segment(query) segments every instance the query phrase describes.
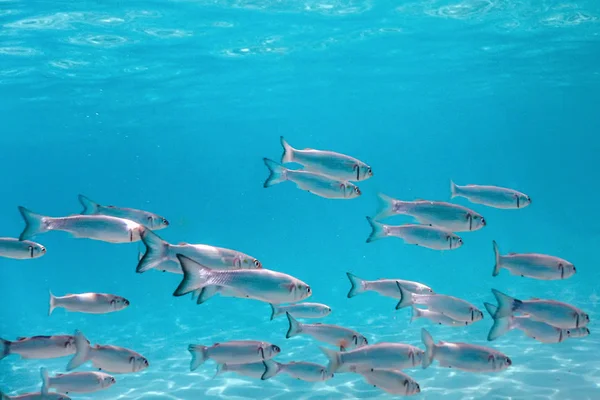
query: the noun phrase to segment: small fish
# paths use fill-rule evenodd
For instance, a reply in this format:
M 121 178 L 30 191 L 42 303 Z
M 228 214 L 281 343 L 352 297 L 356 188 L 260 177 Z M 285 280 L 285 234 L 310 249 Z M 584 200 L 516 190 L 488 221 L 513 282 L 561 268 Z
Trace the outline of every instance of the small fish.
M 224 373 L 231 372 L 257 379 L 266 380 L 276 375 L 280 372 L 279 367 L 279 363 L 273 360 L 265 360 L 256 362 L 239 364 L 229 363 L 217 364 L 217 370 L 215 377 Z
M 182 254 L 212 269 L 258 269 L 262 268 L 262 263 L 256 258 L 235 250 L 207 245 L 182 243 L 175 245 L 169 243 L 165 241 L 156 234 L 150 230 L 144 230 L 141 235 L 141 239 L 146 248 L 146 252 L 139 261 L 136 272 L 142 273 L 150 269 L 155 269 L 179 274 L 183 274 L 179 261 L 175 254 Z
M 456 320 L 442 313 L 425 309 L 420 309 L 412 305 L 412 316 L 410 322 L 412 322 L 420 318 L 424 318 L 429 320 L 437 324 L 442 325 L 457 327 L 463 327 L 469 325 L 474 322 L 470 321 L 462 321 Z
M 297 163 L 303 165 L 305 170 L 329 176 L 342 180 L 356 181 L 367 180 L 373 176 L 373 172 L 370 166 L 359 160 L 343 154 L 329 151 L 310 149 L 299 150 L 294 148 L 287 143 L 283 137 L 279 137 L 284 150 L 281 161 L 282 164 L 291 163 Z
M 45 336 L 21 337 L 12 342 L 0 338 L 0 360 L 5 357 L 11 354 L 17 354 L 23 359 L 46 359 L 63 357 L 75 354 L 75 338 L 71 335 L 56 335 L 52 336 Z
M 155 230 L 159 230 L 169 226 L 168 220 L 156 214 L 136 209 L 116 207 L 111 205 L 105 206 L 96 203 L 85 196 L 80 194 L 78 197 L 80 202 L 84 208 L 80 214 L 85 215 L 106 215 L 130 220 L 145 226 L 150 229 Z
M 146 228 L 142 225 L 130 220 L 103 215 L 77 215 L 62 217 L 50 217 L 37 214 L 19 205 L 19 210 L 26 224 L 26 226 L 20 236 L 19 240 L 25 240 L 49 231 L 63 231 L 71 233 L 75 238 L 84 238 L 114 243 L 123 243 L 139 241 L 141 232 Z
M 328 372 L 326 367 L 322 365 L 310 362 L 299 362 L 293 361 L 285 364 L 277 363 L 278 365 L 279 372 L 284 373 L 296 379 L 308 382 L 315 382 L 324 381 L 333 378 L 334 374 Z
M 422 328 L 422 340 L 426 348 L 425 355 L 423 359 L 423 368 L 427 368 L 436 359 L 440 366 L 471 372 L 498 372 L 508 368 L 512 365 L 511 359 L 502 353 L 494 349 L 465 343 L 457 343 L 440 341 L 436 346 L 432 337 L 426 329 Z
M 370 243 L 377 240 L 388 237 L 397 237 L 402 239 L 408 244 L 412 244 L 436 250 L 451 250 L 456 249 L 462 246 L 463 242 L 462 238 L 451 232 L 432 225 L 408 224 L 394 226 L 387 225 L 374 221 L 371 217 L 366 217 L 372 229 L 372 232 L 365 242 Z
M 502 256 L 499 251 L 497 243 L 493 240 L 493 247 L 496 260 L 493 273 L 494 277 L 498 275 L 501 269 L 507 269 L 510 273 L 514 275 L 542 280 L 557 280 L 566 279 L 572 276 L 576 273 L 576 269 L 574 265 L 566 260 L 556 257 L 548 255 L 531 253 L 512 253 Z
M 77 330 L 75 333 L 75 340 L 76 354 L 67 365 L 66 370 L 70 371 L 80 366 L 90 360 L 95 368 L 105 371 L 115 373 L 132 373 L 141 371 L 149 367 L 149 363 L 147 359 L 135 351 L 121 347 L 109 345 L 96 345 L 92 347 L 89 342 L 81 332 Z
M 9 396 L 0 391 L 0 400 L 72 400 L 69 396 L 65 394 L 52 392 L 46 393 L 39 392 L 35 393 L 30 393 L 19 395 L 13 396 Z
M 301 189 L 324 198 L 333 199 L 351 199 L 359 197 L 362 193 L 359 187 L 350 182 L 336 179 L 328 176 L 305 170 L 294 170 L 288 169 L 277 163 L 267 158 L 263 158 L 264 163 L 268 167 L 270 174 L 263 185 L 266 188 L 285 181 L 290 181 L 296 184 L 297 187 Z
M 357 370 L 356 372 L 364 377 L 365 380 L 370 384 L 390 394 L 408 396 L 420 393 L 420 386 L 414 379 L 400 371 L 391 369 L 372 369 Z
M 50 316 L 55 308 L 63 308 L 69 311 L 96 314 L 102 314 L 119 311 L 129 306 L 130 302 L 123 297 L 110 294 L 95 293 L 70 294 L 63 296 L 56 297 L 50 291 L 50 302 L 48 315 Z
M 327 316 L 332 312 L 331 308 L 323 304 L 305 302 L 307 303 L 301 303 L 283 306 L 276 306 L 271 304 L 272 313 L 271 314 L 270 320 L 272 320 L 278 316 L 283 314 L 288 313 L 297 318 L 321 318 Z
M 578 308 L 566 303 L 553 300 L 534 299 L 528 300 L 520 300 L 511 297 L 495 289 L 491 289 L 498 303 L 498 307 L 496 312 L 494 318 L 500 318 L 509 316 L 516 312 L 529 314 L 532 319 L 544 322 L 556 327 L 569 329 L 574 328 L 579 328 L 587 326 L 589 322 L 589 315 Z
M 42 384 L 41 393 L 48 393 L 48 389 L 53 389 L 67 393 L 88 393 L 106 389 L 117 382 L 114 377 L 105 373 L 99 372 L 77 372 L 65 374 L 59 374 L 53 377 L 49 377 L 46 368 L 41 368 Z
M 417 294 L 407 291 L 399 284 L 397 286 L 400 293 L 400 300 L 396 306 L 396 310 L 417 304 L 427 306 L 430 310 L 439 312 L 455 320 L 472 323 L 483 319 L 483 315 L 482 311 L 472 304 L 464 300 L 455 297 L 439 294 L 423 295 Z
M 395 279 L 380 279 L 372 281 L 364 280 L 348 272 L 346 272 L 351 284 L 351 287 L 347 295 L 348 299 L 367 291 L 373 291 L 378 293 L 383 296 L 398 299 L 401 297 L 397 285 L 399 284 L 408 291 L 419 294 L 433 294 L 434 292 L 431 288 L 418 282 Z
M 239 341 L 232 341 L 221 343 L 216 343 L 212 346 L 208 346 L 189 344 L 188 350 L 192 356 L 189 370 L 193 371 L 210 358 L 220 364 L 239 364 L 259 362 L 271 359 L 281 352 L 280 347 L 270 343 L 258 341 L 245 340 Z
M 383 194 L 379 193 L 378 196 L 380 204 L 378 213 L 374 219 L 382 219 L 394 215 L 407 215 L 413 217 L 421 224 L 431 224 L 453 232 L 474 231 L 481 229 L 486 225 L 486 221 L 482 215 L 474 211 L 463 206 L 447 202 L 422 200 L 410 201 L 403 201 L 395 199 Z
M 340 351 L 345 351 L 349 349 L 357 348 L 368 345 L 368 341 L 364 336 L 353 330 L 336 325 L 322 324 L 303 324 L 299 322 L 288 313 L 286 313 L 289 323 L 289 328 L 285 338 L 290 338 L 302 334 L 308 335 L 319 341 L 340 347 Z
M 215 270 L 208 268 L 185 256 L 177 254 L 184 273 L 183 280 L 172 295 L 178 297 L 199 289 L 216 285 L 227 287 L 246 294 L 255 299 L 259 299 L 265 302 L 275 304 L 298 302 L 311 296 L 312 292 L 309 286 L 298 279 L 283 273 L 266 269 Z
M 460 186 L 451 181 L 451 199 L 458 196 L 467 198 L 471 203 L 482 204 L 491 207 L 503 209 L 514 209 L 525 208 L 531 204 L 531 198 L 527 195 L 512 189 L 505 188 L 494 186 L 468 185 L 464 186 Z
M 424 354 L 423 350 L 411 345 L 406 344 L 381 342 L 375 344 L 364 346 L 345 352 L 340 352 L 324 347 L 319 347 L 329 360 L 327 371 L 331 373 L 335 373 L 339 369 L 344 371 L 373 368 L 394 369 L 401 369 L 412 368 L 422 364 L 422 359 Z
M 38 243 L 27 240 L 20 240 L 16 238 L 9 238 L 5 237 L 0 239 L 0 257 L 3 257 L 17 259 L 27 259 L 38 258 L 46 254 L 46 248 L 42 245 Z

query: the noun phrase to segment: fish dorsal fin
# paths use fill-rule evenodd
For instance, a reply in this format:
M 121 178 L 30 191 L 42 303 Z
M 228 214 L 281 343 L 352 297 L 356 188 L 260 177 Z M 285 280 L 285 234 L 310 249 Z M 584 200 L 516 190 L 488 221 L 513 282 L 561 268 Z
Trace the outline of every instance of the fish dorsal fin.
M 307 148 L 309 147 L 302 149 L 304 150 L 308 150 L 311 151 L 316 149 L 311 148 Z
M 422 198 L 417 198 L 413 201 L 428 201 Z
M 40 335 L 36 335 L 38 336 L 32 336 L 31 339 L 48 339 L 52 336 Z M 25 340 L 28 338 L 24 337 L 22 337 L 17 340 Z
M 113 209 L 117 207 L 113 205 L 109 205 L 105 207 L 108 208 L 110 208 Z
M 541 299 L 536 297 L 532 297 L 532 298 L 529 299 L 531 300 L 541 300 Z
M 177 244 L 180 246 L 185 246 L 190 245 L 189 243 L 185 242 L 181 242 Z
M 17 337 L 16 341 L 21 341 L 27 339 L 26 337 Z
M 507 254 L 511 256 L 513 255 L 516 255 L 518 253 L 513 252 L 511 252 L 509 253 Z
M 438 345 L 443 345 L 447 343 L 448 342 L 444 341 L 440 340 L 438 343 Z

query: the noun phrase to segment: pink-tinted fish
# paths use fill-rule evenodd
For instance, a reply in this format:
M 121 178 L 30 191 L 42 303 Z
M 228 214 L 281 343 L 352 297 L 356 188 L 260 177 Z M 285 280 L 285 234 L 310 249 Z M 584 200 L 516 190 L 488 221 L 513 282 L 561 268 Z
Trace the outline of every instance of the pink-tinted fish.
M 423 350 L 411 345 L 399 343 L 380 342 L 375 344 L 363 346 L 346 352 L 339 352 L 328 348 L 320 347 L 329 360 L 328 372 L 333 373 L 340 369 L 346 372 L 353 366 L 357 369 L 379 368 L 388 369 L 399 369 L 412 368 L 422 364 Z
M 361 374 L 368 383 L 390 394 L 402 396 L 410 396 L 420 393 L 420 385 L 412 378 L 399 370 L 387 369 L 372 369 L 367 369 L 357 370 L 356 373 Z
M 435 250 L 453 250 L 462 246 L 463 242 L 462 238 L 450 231 L 433 225 L 410 224 L 396 225 L 386 225 L 375 221 L 368 216 L 367 218 L 372 230 L 370 235 L 365 242 L 369 243 L 381 239 L 389 237 L 396 237 L 404 240 L 406 244 L 416 245 Z
M 0 360 L 5 357 L 11 354 L 16 354 L 25 359 L 44 359 L 57 358 L 72 355 L 76 352 L 74 335 L 54 335 L 52 336 L 19 337 L 16 341 L 8 341 L 0 338 Z
M 557 280 L 566 279 L 572 276 L 576 273 L 576 268 L 571 262 L 554 256 L 532 253 L 510 253 L 506 255 L 501 255 L 497 243 L 493 240 L 493 246 L 495 257 L 495 264 L 492 276 L 497 276 L 501 269 L 505 269 L 514 275 L 542 280 Z
M 286 313 L 289 323 L 289 328 L 285 338 L 290 338 L 301 334 L 305 334 L 312 337 L 317 340 L 340 348 L 340 351 L 343 351 L 368 345 L 367 339 L 359 333 L 353 330 L 343 327 L 335 325 L 317 323 L 315 324 L 304 324 L 299 322 L 288 313 Z
M 123 297 L 110 294 L 98 293 L 68 294 L 64 296 L 54 296 L 50 291 L 50 302 L 48 315 L 51 315 L 55 308 L 63 308 L 69 311 L 96 314 L 103 314 L 122 310 L 130 305 L 129 301 Z
M 80 372 L 76 372 L 65 374 L 58 374 L 54 377 L 50 377 L 45 368 L 41 368 L 42 384 L 42 393 L 47 393 L 49 389 L 54 389 L 61 392 L 70 393 L 87 393 L 94 392 L 106 389 L 117 383 L 114 377 L 105 373 L 92 371 Z
M 106 215 L 130 220 L 145 226 L 150 229 L 155 230 L 163 229 L 169 226 L 168 220 L 154 213 L 136 209 L 119 207 L 110 205 L 108 206 L 104 206 L 97 203 L 85 196 L 81 194 L 77 197 L 84 208 L 81 212 L 82 215 Z
M 192 356 L 192 360 L 190 366 L 190 370 L 193 371 L 210 358 L 220 364 L 226 363 L 233 364 L 239 364 L 259 362 L 271 359 L 280 353 L 281 349 L 277 346 L 273 344 L 265 342 L 248 340 L 242 340 L 240 341 L 232 341 L 221 343 L 216 343 L 211 346 L 189 344 L 188 350 Z
M 360 294 L 369 291 L 377 292 L 379 294 L 383 296 L 398 299 L 401 297 L 397 285 L 399 284 L 408 291 L 419 294 L 433 294 L 434 292 L 431 288 L 421 283 L 407 280 L 393 279 L 364 280 L 348 272 L 346 272 L 351 284 L 351 287 L 347 295 L 348 299 Z

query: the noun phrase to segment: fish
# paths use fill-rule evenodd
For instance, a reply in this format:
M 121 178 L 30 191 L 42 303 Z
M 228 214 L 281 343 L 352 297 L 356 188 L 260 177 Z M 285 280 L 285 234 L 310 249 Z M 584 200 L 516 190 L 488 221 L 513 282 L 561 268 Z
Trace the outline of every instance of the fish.
M 280 141 L 283 148 L 283 152 L 281 160 L 281 164 L 292 163 L 297 163 L 302 165 L 305 170 L 332 177 L 340 180 L 357 181 L 367 180 L 373 176 L 373 172 L 371 167 L 365 163 L 353 157 L 336 152 L 311 149 L 298 150 L 289 145 L 282 135 Z
M 407 201 L 398 200 L 381 193 L 378 193 L 379 204 L 378 214 L 373 219 L 380 220 L 395 215 L 407 215 L 413 217 L 421 224 L 431 224 L 452 232 L 476 231 L 486 226 L 486 221 L 482 215 L 466 207 L 448 202 L 423 200 Z
M 306 303 L 301 303 L 282 306 L 278 306 L 270 304 L 272 310 L 270 320 L 272 320 L 278 316 L 287 313 L 297 318 L 321 318 L 330 314 L 332 310 L 326 305 L 318 303 L 314 303 L 304 302 Z
M 155 230 L 163 229 L 169 226 L 169 221 L 163 217 L 153 213 L 137 209 L 117 207 L 112 205 L 106 206 L 101 205 L 93 201 L 87 197 L 79 193 L 78 198 L 83 207 L 84 207 L 80 214 L 85 215 L 106 215 L 129 220 L 136 222 L 150 229 Z
M 471 324 L 474 321 L 464 321 L 456 320 L 440 312 L 433 311 L 426 309 L 420 309 L 412 305 L 412 314 L 410 322 L 412 322 L 420 318 L 424 318 L 429 320 L 437 324 L 441 325 L 457 327 L 463 327 Z
M 176 297 L 182 296 L 198 289 L 214 285 L 227 287 L 244 293 L 268 303 L 276 304 L 297 302 L 305 299 L 313 295 L 310 286 L 298 279 L 287 274 L 266 269 L 217 270 L 211 269 L 181 254 L 176 254 L 184 272 L 184 277 L 172 295 Z
M 32 259 L 41 257 L 46 254 L 46 249 L 42 244 L 27 240 L 20 240 L 16 238 L 2 237 L 4 238 L 0 238 L 0 257 L 16 259 Z
M 130 301 L 123 297 L 110 294 L 98 293 L 68 294 L 64 296 L 54 296 L 50 291 L 50 301 L 48 315 L 50 316 L 55 308 L 63 308 L 69 311 L 96 314 L 103 314 L 122 310 L 130 305 Z
M 372 231 L 366 242 L 369 243 L 388 237 L 395 237 L 403 239 L 405 243 L 424 247 L 435 250 L 452 250 L 457 249 L 463 245 L 463 239 L 454 233 L 432 225 L 410 224 L 397 225 L 395 226 L 383 224 L 375 221 L 370 217 L 366 217 L 371 227 Z
M 412 378 L 401 371 L 390 369 L 372 369 L 357 370 L 356 373 L 360 374 L 370 384 L 390 394 L 408 396 L 414 395 L 420 393 L 420 385 Z
M 433 361 L 437 360 L 440 366 L 471 372 L 479 373 L 488 372 L 499 372 L 506 369 L 512 365 L 511 359 L 504 354 L 494 349 L 476 345 L 458 342 L 447 342 L 441 341 L 435 344 L 433 338 L 425 328 L 422 328 L 422 340 L 426 348 L 425 354 L 422 365 L 424 369 L 430 366 Z
M 70 371 L 80 366 L 86 362 L 91 361 L 94 367 L 106 372 L 117 373 L 133 373 L 142 371 L 150 366 L 147 359 L 140 354 L 132 350 L 121 347 L 109 345 L 96 345 L 92 347 L 90 343 L 80 331 L 76 330 L 74 335 L 75 341 L 76 353 L 67 365 L 66 370 Z
M 196 244 L 182 243 L 175 245 L 168 243 L 151 230 L 144 230 L 141 235 L 141 240 L 147 249 L 138 264 L 135 272 L 142 273 L 151 269 L 155 269 L 178 274 L 183 274 L 180 263 L 175 254 L 182 254 L 212 269 L 262 269 L 262 264 L 257 258 L 235 250 L 207 245 L 201 244 Z
M 329 361 L 327 372 L 334 373 L 339 369 L 346 371 L 353 370 L 348 367 L 354 366 L 357 369 L 379 368 L 392 369 L 403 369 L 416 367 L 421 365 L 424 351 L 415 346 L 399 343 L 380 342 L 378 343 L 364 346 L 345 352 L 341 352 L 320 346 L 321 351 L 325 354 Z
M 279 363 L 271 359 L 265 360 L 256 362 L 239 364 L 231 363 L 226 363 L 218 364 L 215 377 L 224 373 L 233 372 L 256 379 L 267 380 L 276 375 L 280 372 L 279 367 Z
M 396 306 L 396 310 L 417 304 L 427 306 L 430 310 L 439 312 L 455 320 L 472 323 L 483 319 L 483 315 L 482 311 L 472 304 L 462 299 L 446 295 L 440 294 L 421 295 L 406 291 L 399 283 L 397 286 L 400 293 L 400 300 Z
M 116 383 L 115 378 L 108 374 L 100 372 L 76 372 L 65 374 L 59 374 L 53 377 L 49 377 L 46 368 L 41 367 L 42 385 L 41 393 L 48 393 L 48 389 L 55 389 L 67 394 L 74 393 L 88 393 L 106 389 Z
M 576 268 L 571 262 L 554 256 L 532 253 L 510 253 L 507 255 L 501 255 L 496 241 L 493 241 L 493 246 L 495 257 L 495 264 L 492 276 L 498 276 L 501 269 L 507 269 L 510 273 L 514 275 L 542 280 L 558 280 L 570 278 L 576 273 Z
M 288 169 L 268 158 L 262 158 L 270 173 L 269 177 L 264 182 L 263 187 L 267 188 L 280 183 L 287 181 L 295 183 L 297 187 L 308 192 L 327 199 L 351 199 L 359 197 L 362 193 L 359 187 L 351 182 L 338 179 L 305 170 L 294 170 Z
M 4 393 L 0 391 L 0 400 L 72 400 L 67 394 L 53 392 L 45 393 L 40 392 L 32 393 L 20 394 L 22 395 L 9 396 Z
M 519 209 L 527 207 L 531 204 L 531 199 L 528 195 L 512 189 L 494 186 L 470 185 L 460 186 L 451 181 L 451 198 L 460 197 L 464 197 L 473 203 L 501 209 Z
M 433 294 L 434 292 L 430 287 L 418 282 L 396 279 L 382 279 L 367 281 L 369 280 L 364 280 L 349 272 L 345 273 L 350 280 L 351 286 L 346 298 L 351 298 L 367 291 L 373 291 L 383 296 L 398 299 L 401 297 L 397 285 L 399 284 L 408 291 L 419 294 Z
M 211 346 L 192 344 L 188 345 L 188 350 L 192 356 L 190 367 L 191 372 L 195 370 L 208 359 L 212 359 L 219 364 L 227 363 L 234 364 L 240 364 L 258 362 L 268 360 L 274 357 L 282 351 L 279 346 L 267 342 L 248 340 L 240 340 L 238 341 L 230 341 L 222 343 L 216 343 Z
M 103 215 L 75 215 L 63 217 L 50 217 L 41 215 L 33 212 L 19 205 L 19 210 L 24 220 L 26 225 L 18 240 L 26 240 L 50 231 L 62 231 L 69 232 L 74 238 L 84 238 L 112 243 L 126 243 L 139 241 L 141 232 L 146 228 L 142 225 L 130 220 Z
M 15 341 L 8 341 L 0 338 L 0 360 L 5 357 L 11 354 L 17 354 L 23 359 L 47 359 L 64 357 L 75 354 L 76 350 L 75 345 L 75 338 L 71 335 L 55 335 L 51 336 L 20 337 Z
M 530 300 L 520 300 L 509 296 L 493 288 L 492 292 L 498 302 L 498 306 L 494 318 L 508 317 L 516 312 L 529 314 L 532 319 L 545 322 L 555 327 L 568 329 L 575 328 L 581 328 L 587 326 L 590 320 L 589 315 L 578 308 L 569 304 L 553 300 L 547 300 L 534 298 Z
M 327 371 L 326 367 L 317 363 L 307 362 L 299 362 L 293 361 L 288 363 L 276 363 L 276 367 L 278 368 L 278 373 L 284 373 L 296 379 L 308 382 L 314 382 L 325 381 L 333 378 L 334 374 Z
M 368 345 L 368 340 L 361 334 L 353 330 L 341 326 L 326 324 L 303 324 L 299 322 L 287 312 L 286 313 L 289 323 L 289 328 L 286 334 L 286 338 L 290 338 L 302 334 L 308 335 L 319 341 L 340 347 L 340 351 L 345 351 L 348 349 L 358 348 Z

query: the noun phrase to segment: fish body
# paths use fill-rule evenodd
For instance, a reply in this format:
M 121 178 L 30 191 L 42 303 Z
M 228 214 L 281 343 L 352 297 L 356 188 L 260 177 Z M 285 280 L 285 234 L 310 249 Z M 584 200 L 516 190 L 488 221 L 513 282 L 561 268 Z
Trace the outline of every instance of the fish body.
M 455 327 L 463 327 L 468 325 L 472 323 L 472 321 L 464 321 L 456 320 L 442 313 L 425 309 L 421 309 L 414 306 L 412 308 L 412 316 L 410 322 L 412 322 L 417 319 L 424 318 L 433 322 L 436 324 Z
M 130 305 L 129 301 L 123 297 L 110 294 L 100 293 L 69 294 L 64 296 L 54 296 L 50 291 L 50 302 L 48 315 L 51 315 L 55 308 L 63 308 L 69 311 L 96 314 L 103 314 L 122 310 Z
M 400 369 L 412 368 L 422 364 L 423 350 L 411 345 L 406 344 L 381 342 L 375 344 L 364 346 L 345 352 L 339 352 L 328 348 L 320 347 L 323 352 L 327 357 L 329 361 L 327 369 L 329 373 L 334 373 L 339 369 L 346 371 L 351 370 L 353 366 L 356 370 L 369 368 Z
M 288 313 L 286 313 L 289 323 L 289 328 L 285 338 L 290 338 L 302 334 L 308 335 L 319 341 L 327 343 L 340 348 L 340 351 L 343 351 L 368 345 L 368 340 L 361 334 L 353 330 L 341 326 L 326 324 L 304 324 L 299 322 Z
M 451 181 L 451 198 L 460 197 L 466 197 L 470 202 L 496 208 L 505 209 L 518 209 L 528 207 L 531 203 L 531 199 L 528 195 L 512 189 L 494 186 L 476 185 L 472 185 L 460 186 Z
M 3 257 L 17 259 L 29 259 L 41 257 L 46 254 L 46 249 L 42 244 L 27 240 L 20 240 L 16 238 L 3 237 L 5 238 L 0 238 L 0 257 Z
M 390 394 L 404 396 L 410 396 L 420 393 L 420 385 L 412 378 L 401 371 L 390 369 L 374 369 L 373 368 L 355 371 L 359 374 L 370 384 Z
M 278 306 L 271 304 L 272 313 L 271 314 L 271 320 L 282 314 L 288 313 L 296 318 L 321 318 L 330 314 L 332 310 L 325 304 L 304 302 L 295 304 Z
M 495 264 L 492 276 L 497 276 L 501 269 L 507 269 L 510 273 L 514 275 L 542 280 L 557 280 L 566 279 L 572 276 L 576 273 L 576 268 L 571 262 L 555 256 L 532 253 L 511 253 L 507 255 L 501 255 L 497 243 L 493 240 L 493 246 L 495 257 Z
M 281 164 L 292 163 L 297 163 L 302 165 L 305 170 L 332 177 L 339 180 L 358 181 L 366 180 L 372 177 L 373 173 L 371 167 L 365 163 L 353 157 L 343 154 L 331 151 L 318 150 L 312 149 L 299 150 L 294 148 L 287 143 L 283 137 L 279 137 L 284 151 L 281 160 Z
M 105 389 L 113 385 L 116 381 L 114 377 L 105 373 L 99 372 L 92 372 L 88 371 L 84 372 L 76 372 L 65 374 L 59 374 L 53 377 L 49 377 L 45 368 L 41 368 L 42 382 L 42 393 L 46 392 L 50 389 L 54 389 L 61 392 L 68 393 L 87 393 L 94 392 Z
M 398 299 L 401 297 L 398 289 L 398 283 L 407 291 L 419 294 L 433 294 L 434 292 L 431 288 L 421 283 L 412 281 L 391 279 L 364 280 L 348 272 L 346 272 L 351 284 L 351 287 L 347 295 L 348 299 L 367 291 L 373 291 L 383 296 Z
M 333 373 L 328 372 L 326 367 L 319 364 L 308 362 L 297 362 L 293 361 L 285 364 L 279 364 L 280 373 L 284 373 L 296 379 L 308 382 L 315 382 L 324 381 L 333 378 Z
M 210 358 L 220 364 L 240 364 L 260 362 L 271 359 L 280 353 L 281 349 L 277 346 L 266 342 L 247 340 L 232 341 L 221 343 L 216 343 L 211 346 L 207 346 L 190 344 L 188 350 L 192 356 L 192 360 L 190 366 L 190 370 L 193 371 Z
M 163 229 L 169 226 L 168 220 L 156 214 L 142 210 L 112 206 L 113 205 L 104 206 L 97 203 L 85 196 L 80 194 L 78 198 L 83 207 L 84 207 L 80 214 L 85 215 L 106 215 L 133 221 L 145 226 L 150 229 L 155 230 Z
M 405 243 L 424 247 L 435 250 L 453 250 L 462 246 L 463 242 L 462 238 L 452 232 L 433 225 L 410 224 L 398 225 L 387 225 L 374 221 L 371 217 L 366 217 L 371 227 L 372 231 L 366 242 L 369 243 L 387 237 L 395 237 L 403 239 Z
M 63 357 L 71 355 L 76 352 L 74 335 L 54 335 L 52 336 L 44 336 L 22 337 L 13 342 L 0 339 L 0 359 L 12 354 L 16 354 L 25 359 L 47 359 Z
M 256 362 L 239 364 L 231 363 L 223 363 L 217 365 L 217 371 L 215 375 L 216 376 L 224 373 L 231 372 L 257 379 L 266 380 L 276 375 L 280 372 L 279 363 L 271 359 Z

